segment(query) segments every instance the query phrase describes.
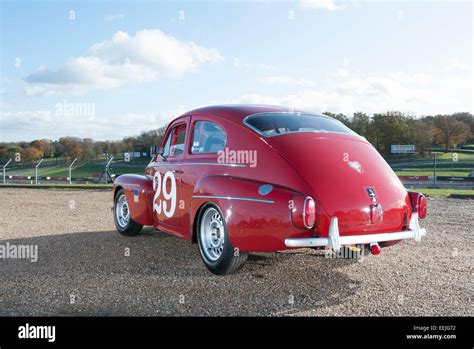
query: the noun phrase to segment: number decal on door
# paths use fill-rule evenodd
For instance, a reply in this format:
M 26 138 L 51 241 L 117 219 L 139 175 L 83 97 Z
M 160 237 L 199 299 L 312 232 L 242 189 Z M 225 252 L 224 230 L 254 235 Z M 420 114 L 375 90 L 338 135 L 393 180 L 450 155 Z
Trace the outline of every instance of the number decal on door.
M 176 180 L 174 175 L 171 171 L 167 171 L 164 175 L 162 180 L 160 172 L 156 171 L 153 180 L 153 189 L 155 192 L 153 202 L 153 211 L 159 214 L 163 212 L 165 216 L 169 218 L 173 216 L 176 208 Z M 167 184 L 168 180 L 171 181 L 170 191 L 167 191 Z M 163 194 L 163 199 L 161 199 L 161 194 Z

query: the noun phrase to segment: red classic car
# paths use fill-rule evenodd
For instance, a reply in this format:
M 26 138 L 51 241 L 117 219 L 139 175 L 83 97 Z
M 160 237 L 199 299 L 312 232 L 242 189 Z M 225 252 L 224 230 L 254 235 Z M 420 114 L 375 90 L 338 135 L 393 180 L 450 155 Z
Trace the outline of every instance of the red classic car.
M 421 194 L 407 191 L 390 167 L 369 142 L 333 118 L 279 107 L 247 105 L 226 105 L 197 109 L 184 114 L 170 123 L 160 146 L 153 147 L 153 157 L 143 175 L 122 175 L 115 180 L 113 189 L 114 201 L 114 220 L 118 231 L 124 235 L 138 235 L 144 225 L 197 243 L 204 263 L 211 272 L 221 275 L 235 271 L 246 261 L 248 252 L 261 252 L 300 248 L 323 248 L 337 252 L 344 248 L 364 248 L 378 255 L 380 249 L 406 239 L 420 241 L 425 232 L 419 225 L 419 220 L 426 217 L 426 198 Z

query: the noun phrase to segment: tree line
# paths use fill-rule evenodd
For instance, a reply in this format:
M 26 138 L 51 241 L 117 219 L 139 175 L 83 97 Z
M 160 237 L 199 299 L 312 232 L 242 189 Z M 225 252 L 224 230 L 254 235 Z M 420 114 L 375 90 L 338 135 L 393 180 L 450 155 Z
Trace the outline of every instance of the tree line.
M 425 116 L 420 118 L 398 112 L 387 112 L 370 116 L 362 112 L 356 112 L 350 117 L 343 114 L 335 114 L 328 112 L 324 112 L 325 115 L 330 116 L 340 121 L 373 144 L 379 152 L 389 156 L 391 144 L 414 144 L 418 153 L 423 154 L 427 152 L 434 146 L 441 146 L 447 151 L 458 147 L 463 144 L 474 143 L 474 116 L 469 113 L 457 113 L 450 115 Z M 127 137 L 117 141 L 95 141 L 90 138 L 63 137 L 58 140 L 41 139 L 27 142 L 0 143 L 0 159 L 2 164 L 11 158 L 23 162 L 34 162 L 41 158 L 60 158 L 70 161 L 76 158 L 82 161 L 88 161 L 103 158 L 104 153 L 116 156 L 125 152 L 137 151 L 144 152 L 148 151 L 152 145 L 160 144 L 167 127 L 161 127 L 135 136 Z
M 160 143 L 166 129 L 165 126 L 151 131 L 144 132 L 137 136 L 126 137 L 121 140 L 115 141 L 95 141 L 91 138 L 63 137 L 58 140 L 41 139 L 28 142 L 0 143 L 0 158 L 3 162 L 9 159 L 14 159 L 18 162 L 34 162 L 41 158 L 61 158 L 70 161 L 77 158 L 81 161 L 88 161 L 102 159 L 106 153 L 115 157 L 126 152 L 144 152 L 149 151 L 150 147 Z
M 384 155 L 390 155 L 391 144 L 412 144 L 416 146 L 416 151 L 422 155 L 430 150 L 434 146 L 440 146 L 446 151 L 458 148 L 461 145 L 474 142 L 474 118 L 472 114 L 464 112 L 447 115 L 426 116 L 419 118 L 395 111 L 378 114 L 375 114 L 371 117 L 362 112 L 357 112 L 350 118 L 343 114 L 335 114 L 328 112 L 322 113 L 337 119 L 373 144 L 380 153 Z

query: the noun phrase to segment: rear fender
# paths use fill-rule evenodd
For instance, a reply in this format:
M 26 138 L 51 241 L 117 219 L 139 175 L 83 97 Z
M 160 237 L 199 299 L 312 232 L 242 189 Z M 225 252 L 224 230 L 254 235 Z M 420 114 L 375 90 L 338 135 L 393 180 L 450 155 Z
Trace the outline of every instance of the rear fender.
M 196 234 L 197 217 L 204 205 L 211 203 L 217 205 L 224 217 L 232 245 L 242 251 L 252 251 L 256 252 L 273 251 L 287 249 L 284 243 L 285 238 L 289 236 L 296 237 L 306 237 L 311 236 L 311 230 L 295 228 L 291 219 L 290 203 L 293 196 L 301 194 L 288 188 L 264 182 L 223 175 L 204 177 L 197 183 L 192 197 L 191 216 L 196 218 L 191 224 L 191 234 Z M 265 193 L 261 187 L 264 183 L 271 186 L 271 191 Z
M 114 183 L 113 187 L 114 199 L 118 190 L 123 189 L 125 193 L 129 207 L 131 218 L 136 222 L 143 225 L 153 225 L 152 205 L 153 199 L 153 179 L 149 176 L 130 174 L 118 176 Z

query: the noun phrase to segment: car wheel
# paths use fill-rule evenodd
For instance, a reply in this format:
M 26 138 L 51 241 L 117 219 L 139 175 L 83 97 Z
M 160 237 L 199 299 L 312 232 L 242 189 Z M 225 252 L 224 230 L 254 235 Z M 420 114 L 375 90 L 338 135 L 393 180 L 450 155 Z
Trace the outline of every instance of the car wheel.
M 217 275 L 223 275 L 232 273 L 238 270 L 244 264 L 247 259 L 247 253 L 235 250 L 230 241 L 225 221 L 222 214 L 218 208 L 214 205 L 210 205 L 201 211 L 197 226 L 197 237 L 200 253 L 206 267 L 213 273 Z
M 142 231 L 143 225 L 136 223 L 131 217 L 129 208 L 126 196 L 124 190 L 120 189 L 117 193 L 115 197 L 114 204 L 114 220 L 117 231 L 121 234 L 127 236 L 133 236 L 137 235 Z

